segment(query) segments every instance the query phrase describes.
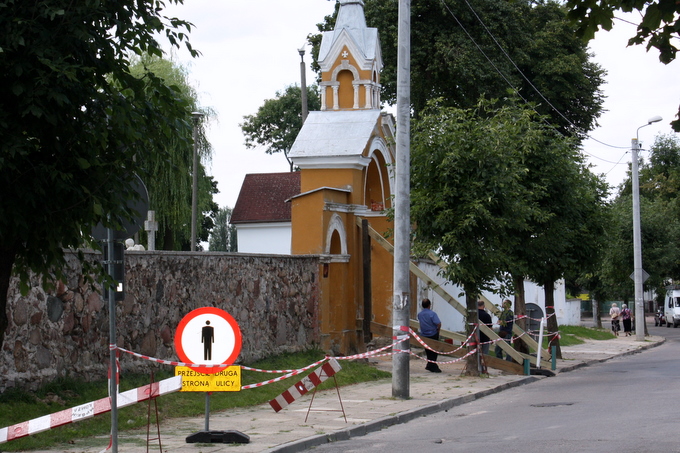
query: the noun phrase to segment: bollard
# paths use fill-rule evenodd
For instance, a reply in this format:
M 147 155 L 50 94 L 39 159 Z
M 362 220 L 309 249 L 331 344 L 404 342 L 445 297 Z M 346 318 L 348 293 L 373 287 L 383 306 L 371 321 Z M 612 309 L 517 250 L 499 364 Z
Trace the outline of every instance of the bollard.
M 551 360 L 552 358 L 551 370 L 556 370 L 556 346 L 554 345 L 552 346 L 551 347 Z
M 526 375 L 530 375 L 530 360 L 525 358 L 523 361 L 524 369 L 524 374 Z

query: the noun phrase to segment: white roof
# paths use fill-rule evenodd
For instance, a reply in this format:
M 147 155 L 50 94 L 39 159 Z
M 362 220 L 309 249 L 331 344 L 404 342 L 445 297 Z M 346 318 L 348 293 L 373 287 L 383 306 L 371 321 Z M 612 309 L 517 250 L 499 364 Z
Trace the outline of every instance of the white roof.
M 380 109 L 372 109 L 368 110 L 326 111 L 314 111 L 310 112 L 289 153 L 289 157 L 293 158 L 300 157 L 321 157 L 340 156 L 361 155 L 370 141 L 381 114 Z
M 331 51 L 334 45 L 341 37 L 343 30 L 349 35 L 363 55 L 366 60 L 371 60 L 375 59 L 379 50 L 378 30 L 375 28 L 368 28 L 366 24 L 364 12 L 364 4 L 362 0 L 345 0 L 340 2 L 340 6 L 334 30 L 322 33 L 322 40 L 319 51 L 318 60 L 320 62 L 324 61 Z

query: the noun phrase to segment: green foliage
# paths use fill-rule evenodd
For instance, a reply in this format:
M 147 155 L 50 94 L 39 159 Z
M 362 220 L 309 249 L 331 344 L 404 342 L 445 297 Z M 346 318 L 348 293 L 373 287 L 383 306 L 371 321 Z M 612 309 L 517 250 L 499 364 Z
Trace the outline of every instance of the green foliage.
M 164 153 L 148 155 L 143 163 L 149 174 L 147 185 L 150 201 L 150 209 L 155 211 L 159 227 L 156 242 L 156 249 L 175 250 L 190 250 L 193 155 L 193 128 L 197 127 L 197 151 L 199 158 L 198 208 L 199 212 L 197 242 L 206 241 L 213 222 L 210 215 L 216 213 L 217 208 L 211 196 L 218 191 L 212 177 L 206 175 L 204 164 L 210 163 L 213 149 L 206 136 L 206 125 L 216 116 L 213 109 L 199 106 L 197 93 L 189 81 L 187 69 L 177 62 L 153 55 L 144 54 L 138 57 L 133 58 L 130 72 L 138 78 L 144 78 L 152 75 L 159 78 L 166 84 L 176 90 L 187 105 L 186 120 L 173 136 L 165 140 Z M 204 116 L 199 120 L 192 119 L 192 112 L 199 112 Z
M 680 279 L 680 201 L 680 171 L 677 166 L 680 154 L 680 140 L 672 136 L 658 136 L 650 150 L 649 163 L 642 163 L 639 174 L 640 184 L 640 219 L 643 269 L 651 276 L 645 283 L 646 288 L 662 293 L 670 280 Z M 633 269 L 632 201 L 631 184 L 629 178 L 623 185 L 612 205 L 611 222 L 607 231 L 607 246 L 599 270 L 594 278 L 597 289 L 601 294 L 598 300 L 613 299 L 631 300 L 633 296 L 634 285 L 629 276 Z
M 107 395 L 107 381 L 85 383 L 69 379 L 61 379 L 35 393 L 13 390 L 0 394 L 0 428 L 102 398 Z M 3 451 L 21 451 L 50 448 L 69 443 L 82 443 L 86 437 L 106 435 L 110 428 L 110 414 L 104 414 L 94 418 L 57 428 L 38 434 L 3 444 Z M 235 392 L 214 392 L 211 397 L 211 411 L 216 412 L 236 408 L 263 404 L 277 396 L 312 370 L 287 380 L 252 389 Z M 203 393 L 180 392 L 163 396 L 157 400 L 161 420 L 180 417 L 200 417 L 205 410 Z M 321 351 L 312 349 L 304 352 L 286 354 L 265 359 L 249 365 L 254 368 L 269 370 L 302 368 L 325 357 Z M 380 371 L 361 361 L 341 361 L 342 370 L 336 376 L 338 384 L 342 386 L 386 378 L 391 374 Z M 120 410 L 118 419 L 126 422 L 118 424 L 121 430 L 126 430 L 143 427 L 147 422 L 148 403 L 140 403 Z M 122 375 L 121 380 L 121 392 L 148 384 L 150 376 L 140 375 Z M 280 374 L 264 374 L 251 371 L 243 371 L 242 378 L 243 385 L 269 380 Z M 155 372 L 155 381 L 170 377 L 171 373 L 166 369 Z M 335 384 L 332 379 L 323 383 L 318 389 L 332 388 Z
M 629 39 L 628 45 L 638 45 L 645 44 L 647 50 L 654 48 L 659 51 L 659 58 L 662 63 L 667 64 L 674 60 L 678 50 L 677 41 L 680 36 L 680 2 L 673 0 L 644 1 L 640 0 L 567 0 L 566 5 L 569 11 L 567 17 L 577 24 L 576 33 L 587 41 L 593 39 L 596 32 L 601 28 L 608 31 L 612 29 L 616 12 L 620 11 L 627 12 L 636 11 L 640 13 L 641 19 L 634 36 Z M 674 130 L 680 132 L 680 111 L 678 112 L 679 118 L 671 123 Z
M 219 209 L 219 210 L 215 217 L 215 224 L 210 236 L 209 245 L 210 251 L 214 251 L 237 252 L 237 239 L 236 230 L 234 226 L 230 224 L 230 220 L 232 212 L 232 208 L 227 207 Z
M 502 99 L 511 87 L 518 90 L 522 97 L 535 104 L 539 113 L 551 117 L 551 122 L 570 135 L 578 135 L 593 129 L 602 109 L 603 98 L 599 87 L 603 84 L 604 71 L 590 60 L 585 44 L 574 35 L 574 28 L 566 19 L 565 9 L 556 2 L 485 0 L 471 0 L 464 2 L 443 1 L 413 2 L 411 6 L 411 79 L 410 90 L 414 116 L 418 117 L 430 99 L 442 98 L 442 105 L 473 109 L 481 96 Z M 396 104 L 397 79 L 398 1 L 365 0 L 366 25 L 379 29 L 384 65 L 381 75 L 382 100 L 389 104 Z M 334 20 L 330 15 L 318 26 L 320 31 L 329 30 Z M 319 46 L 320 35 L 309 37 L 310 44 Z M 564 117 L 553 111 L 551 103 Z M 545 97 L 540 96 L 533 87 L 538 89 Z
M 531 233 L 530 227 L 545 216 L 538 202 L 541 196 L 540 187 L 525 185 L 528 171 L 527 160 L 535 153 L 542 152 L 547 137 L 559 141 L 551 129 L 536 121 L 536 115 L 531 109 L 515 106 L 498 106 L 488 101 L 481 101 L 477 108 L 464 110 L 433 104 L 414 125 L 412 137 L 412 181 L 411 185 L 412 217 L 417 224 L 416 240 L 428 249 L 439 250 L 448 263 L 447 277 L 454 282 L 472 286 L 477 290 L 491 289 L 492 281 L 504 281 L 514 262 L 513 251 L 519 248 L 525 235 L 519 236 L 518 232 Z
M 185 45 L 196 56 L 187 39 L 190 23 L 163 15 L 163 3 L 156 0 L 122 0 L 114 2 L 55 0 L 36 2 L 6 0 L 0 2 L 0 45 L 3 69 L 0 73 L 0 170 L 4 176 L 0 181 L 3 202 L 0 206 L 0 345 L 7 325 L 6 298 L 12 268 L 21 277 L 22 288 L 27 289 L 29 269 L 41 275 L 48 281 L 61 276 L 64 248 L 78 248 L 89 239 L 83 235 L 99 222 L 116 228 L 121 218 L 130 217 L 125 201 L 135 197 L 132 185 L 135 172 L 145 179 L 150 175 L 143 164 L 150 156 L 166 154 L 165 142 L 176 138 L 176 131 L 186 129 L 189 106 L 177 91 L 152 74 L 139 79 L 130 73 L 131 56 L 146 53 L 157 56 L 163 55 L 157 36 L 164 35 L 175 46 Z
M 275 98 L 266 100 L 254 115 L 248 115 L 244 117 L 244 121 L 240 126 L 245 137 L 245 146 L 249 148 L 266 147 L 266 153 L 271 154 L 283 152 L 293 172 L 293 162 L 288 158 L 288 154 L 302 126 L 302 119 L 301 88 L 293 85 L 285 88 L 284 92 L 277 92 Z M 320 101 L 317 86 L 309 86 L 307 89 L 308 111 L 320 110 Z

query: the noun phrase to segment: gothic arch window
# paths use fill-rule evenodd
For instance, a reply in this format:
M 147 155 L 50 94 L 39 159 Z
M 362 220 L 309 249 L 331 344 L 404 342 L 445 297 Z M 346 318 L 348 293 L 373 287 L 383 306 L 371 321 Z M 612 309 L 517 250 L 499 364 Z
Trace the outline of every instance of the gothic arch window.
M 338 213 L 334 213 L 332 216 L 328 226 L 325 248 L 325 254 L 330 255 L 347 255 L 347 237 L 343 221 Z
M 371 144 L 371 152 L 370 156 L 371 160 L 365 172 L 364 189 L 365 204 L 371 211 L 381 211 L 391 206 L 391 196 L 393 192 L 393 184 L 394 178 L 393 171 L 393 161 L 386 144 L 381 138 L 376 137 Z

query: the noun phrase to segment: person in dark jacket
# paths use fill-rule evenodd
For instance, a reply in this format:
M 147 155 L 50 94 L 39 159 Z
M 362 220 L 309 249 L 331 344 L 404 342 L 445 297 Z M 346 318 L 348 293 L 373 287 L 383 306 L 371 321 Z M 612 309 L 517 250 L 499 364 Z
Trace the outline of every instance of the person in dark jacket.
M 480 300 L 478 302 L 478 316 L 480 324 L 484 324 L 491 328 L 492 324 L 492 320 L 490 314 L 485 310 L 485 306 L 484 301 Z M 479 339 L 481 344 L 482 354 L 488 355 L 490 347 L 490 341 L 489 337 L 480 330 L 479 333 Z
M 441 322 L 437 314 L 430 309 L 431 303 L 429 299 L 424 299 L 422 302 L 422 309 L 418 314 L 418 319 L 420 327 L 421 336 L 439 341 L 439 334 L 441 327 Z M 428 362 L 426 366 L 426 370 L 436 373 L 440 373 L 442 371 L 436 363 L 438 354 L 430 349 L 425 350 Z

